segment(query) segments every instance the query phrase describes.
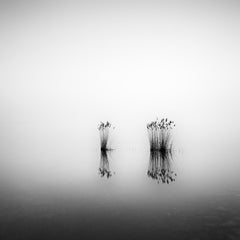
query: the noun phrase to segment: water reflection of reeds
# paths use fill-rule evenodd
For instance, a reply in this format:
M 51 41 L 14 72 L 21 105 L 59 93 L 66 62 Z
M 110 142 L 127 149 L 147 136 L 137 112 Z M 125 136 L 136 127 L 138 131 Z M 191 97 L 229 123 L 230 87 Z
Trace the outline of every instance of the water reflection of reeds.
M 113 175 L 112 174 L 110 170 L 109 163 L 109 158 L 108 153 L 110 151 L 102 150 L 101 151 L 100 162 L 99 171 L 99 175 L 102 177 L 107 176 L 105 177 L 109 178 Z
M 160 182 L 169 184 L 170 182 L 174 182 L 176 178 L 177 174 L 172 170 L 172 150 L 170 149 L 166 150 L 158 151 L 150 151 L 150 156 L 148 170 L 147 175 L 151 178 L 157 181 L 159 184 Z

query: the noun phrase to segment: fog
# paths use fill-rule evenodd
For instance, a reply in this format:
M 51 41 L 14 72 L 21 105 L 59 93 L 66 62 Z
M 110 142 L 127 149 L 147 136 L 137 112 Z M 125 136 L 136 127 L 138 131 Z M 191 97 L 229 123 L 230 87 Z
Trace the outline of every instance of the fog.
M 0 8 L 0 155 L 0 174 L 1 188 L 7 199 L 15 199 L 21 193 L 34 195 L 37 199 L 51 195 L 78 200 L 85 198 L 89 202 L 99 200 L 104 206 L 115 201 L 122 201 L 129 207 L 134 202 L 158 203 L 172 200 L 180 203 L 193 198 L 200 199 L 218 194 L 229 196 L 239 194 L 240 151 L 238 146 L 240 130 L 239 96 L 240 58 L 240 4 L 236 1 L 55 1 L 0 1 Z M 176 127 L 173 131 L 174 147 L 174 157 L 172 166 L 177 173 L 176 181 L 168 185 L 159 184 L 148 178 L 147 173 L 150 155 L 146 124 L 157 118 L 166 118 L 176 121 Z M 100 161 L 100 148 L 98 127 L 99 121 L 110 121 L 115 127 L 111 137 L 111 144 L 114 149 L 109 156 L 109 167 L 113 174 L 109 179 L 101 178 L 98 173 Z

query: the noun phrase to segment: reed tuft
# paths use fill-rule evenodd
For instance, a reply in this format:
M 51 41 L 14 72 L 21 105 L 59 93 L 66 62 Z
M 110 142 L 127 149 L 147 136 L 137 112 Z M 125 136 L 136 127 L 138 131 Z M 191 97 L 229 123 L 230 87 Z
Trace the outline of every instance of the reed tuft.
M 100 144 L 101 150 L 105 150 L 103 151 L 109 150 L 108 145 L 109 135 L 109 131 L 111 127 L 111 124 L 107 121 L 105 124 L 102 122 L 101 121 L 98 127 L 98 128 L 100 135 Z
M 171 134 L 171 130 L 175 127 L 175 123 L 172 121 L 168 121 L 167 117 L 165 120 L 164 118 L 160 120 L 162 121 L 158 121 L 158 119 L 155 121 L 150 122 L 152 123 L 147 124 L 148 135 L 149 139 L 150 146 L 150 150 L 153 151 L 159 150 L 160 151 L 166 151 L 164 150 L 169 149 L 172 147 Z

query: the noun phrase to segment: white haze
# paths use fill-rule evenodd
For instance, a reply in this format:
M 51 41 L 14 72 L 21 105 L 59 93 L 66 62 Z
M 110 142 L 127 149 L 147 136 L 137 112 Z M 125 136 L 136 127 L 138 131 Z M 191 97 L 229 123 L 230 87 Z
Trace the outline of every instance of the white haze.
M 0 161 L 2 181 L 13 182 L 20 185 L 19 179 L 29 183 L 47 185 L 51 182 L 64 182 L 71 185 L 79 177 L 77 172 L 82 172 L 81 181 L 87 181 L 97 171 L 99 142 L 97 126 L 100 121 L 109 121 L 115 126 L 114 147 L 122 151 L 147 151 L 148 145 L 146 130 L 146 123 L 156 118 L 167 117 L 177 123 L 175 133 L 177 149 L 184 153 L 182 157 L 187 163 L 184 171 L 189 173 L 193 171 L 195 180 L 200 182 L 205 173 L 207 180 L 219 178 L 227 168 L 232 172 L 230 186 L 233 181 L 239 181 L 237 175 L 240 165 L 238 160 L 240 155 L 239 147 L 240 119 L 239 109 L 240 99 L 239 91 L 240 67 L 240 4 L 235 1 L 47 1 L 0 1 Z M 142 166 L 147 167 L 148 159 L 144 162 L 127 159 L 127 154 L 121 153 L 122 165 L 118 166 L 119 174 L 126 174 L 132 168 L 141 173 Z

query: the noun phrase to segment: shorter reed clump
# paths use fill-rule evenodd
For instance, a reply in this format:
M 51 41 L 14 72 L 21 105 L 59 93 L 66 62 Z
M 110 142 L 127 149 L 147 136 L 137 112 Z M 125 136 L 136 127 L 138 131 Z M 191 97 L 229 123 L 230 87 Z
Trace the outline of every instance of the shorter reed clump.
M 108 145 L 109 135 L 109 131 L 111 127 L 111 125 L 108 121 L 104 124 L 102 121 L 99 125 L 98 128 L 100 135 L 100 144 L 101 150 L 105 150 L 103 151 L 109 150 Z
M 153 121 L 148 124 L 147 125 L 148 134 L 150 146 L 150 150 L 153 151 L 157 151 L 155 150 L 162 151 L 166 151 L 164 150 L 169 149 L 172 147 L 171 136 L 171 130 L 174 126 L 175 128 L 175 123 L 172 121 L 168 121 L 167 117 L 165 120 L 164 118 L 160 120 L 162 121 L 158 121 L 158 119 L 155 121 Z

